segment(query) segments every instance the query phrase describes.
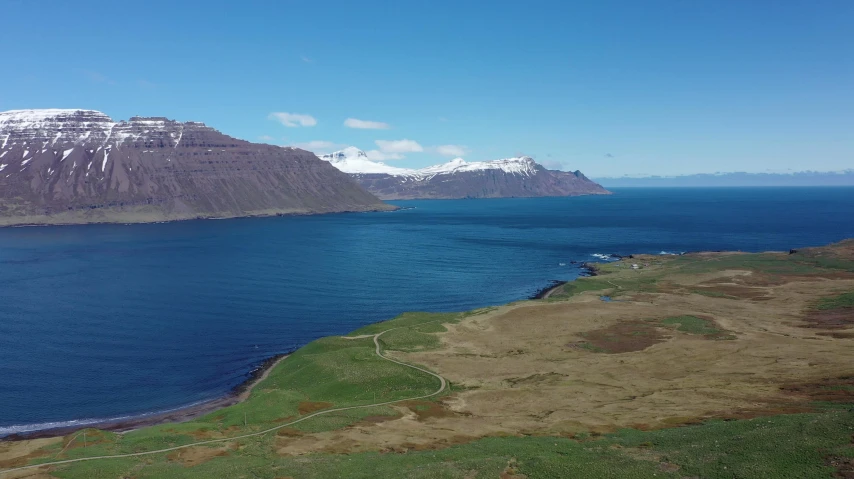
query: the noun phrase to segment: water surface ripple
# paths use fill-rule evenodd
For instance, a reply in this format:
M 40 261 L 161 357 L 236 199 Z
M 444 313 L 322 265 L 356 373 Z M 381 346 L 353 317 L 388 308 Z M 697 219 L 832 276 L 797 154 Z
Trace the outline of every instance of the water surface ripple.
M 569 261 L 591 261 L 593 253 L 650 253 L 701 250 L 781 250 L 836 241 L 854 235 L 854 188 L 766 188 L 762 189 L 622 189 L 607 197 L 395 202 L 408 208 L 397 212 L 185 222 L 145 225 L 103 225 L 0 229 L 0 434 L 21 430 L 20 426 L 93 418 L 107 418 L 164 410 L 220 396 L 245 379 L 248 372 L 264 358 L 292 350 L 320 336 L 339 334 L 410 310 L 455 311 L 508 302 L 529 296 L 553 280 L 572 280 L 580 270 Z

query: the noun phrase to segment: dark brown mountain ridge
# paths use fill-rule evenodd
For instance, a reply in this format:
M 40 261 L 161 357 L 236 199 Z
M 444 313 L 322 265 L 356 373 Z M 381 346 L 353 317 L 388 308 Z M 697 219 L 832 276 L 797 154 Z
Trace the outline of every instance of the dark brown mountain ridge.
M 353 179 L 305 150 L 252 143 L 230 137 L 200 122 L 179 122 L 160 117 L 134 117 L 127 121 L 115 122 L 105 114 L 91 110 L 17 110 L 0 113 L 0 225 L 85 223 L 100 222 L 151 222 L 189 219 L 380 210 L 393 209 L 360 187 Z

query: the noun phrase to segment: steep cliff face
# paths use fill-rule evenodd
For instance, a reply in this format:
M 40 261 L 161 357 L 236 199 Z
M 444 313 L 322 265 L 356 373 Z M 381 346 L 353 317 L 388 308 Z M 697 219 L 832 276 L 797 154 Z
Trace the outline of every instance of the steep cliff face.
M 158 117 L 115 122 L 103 113 L 89 110 L 21 110 L 0 113 L 0 225 L 106 222 L 149 222 L 196 218 L 379 210 L 391 208 L 363 189 L 352 179 L 307 151 L 252 143 L 230 137 L 198 122 L 178 122 Z
M 442 164 L 420 169 L 407 169 L 394 167 L 369 160 L 365 153 L 355 148 L 348 149 L 319 157 L 342 171 L 348 173 L 370 192 L 383 199 L 445 199 L 468 198 L 570 196 L 610 193 L 600 185 L 590 180 L 579 171 L 567 172 L 546 169 L 529 157 L 522 157 L 480 162 L 468 162 L 458 159 Z

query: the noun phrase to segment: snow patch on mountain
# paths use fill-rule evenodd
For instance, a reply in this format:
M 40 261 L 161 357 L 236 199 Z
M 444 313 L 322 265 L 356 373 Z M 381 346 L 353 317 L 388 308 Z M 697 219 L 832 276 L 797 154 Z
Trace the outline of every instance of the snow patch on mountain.
M 478 162 L 467 162 L 461 158 L 457 158 L 446 163 L 427 167 L 420 169 L 409 169 L 390 166 L 383 163 L 370 160 L 364 152 L 353 146 L 330 154 L 320 156 L 321 159 L 327 161 L 343 172 L 351 174 L 387 174 L 393 176 L 413 177 L 419 179 L 428 179 L 438 175 L 491 170 L 500 170 L 508 173 L 526 176 L 531 176 L 537 174 L 537 165 L 531 157 L 520 157 Z
M 418 170 L 421 175 L 430 176 L 440 174 L 453 174 L 463 172 L 467 172 L 491 170 L 500 170 L 506 173 L 516 174 L 526 176 L 531 176 L 535 174 L 537 165 L 531 157 L 516 157 L 489 161 L 475 162 L 467 162 L 461 158 L 454 159 L 447 163 L 428 167 Z
M 348 147 L 343 150 L 320 156 L 319 158 L 330 163 L 342 172 L 350 174 L 387 174 L 395 176 L 411 176 L 417 174 L 416 170 L 395 167 L 387 165 L 385 163 L 368 160 L 366 153 L 354 147 Z
M 161 117 L 134 117 L 127 121 L 115 121 L 104 113 L 94 110 L 68 109 L 33 109 L 31 110 L 15 110 L 0 112 L 0 139 L 2 143 L 1 149 L 5 148 L 13 132 L 16 138 L 33 139 L 42 139 L 42 147 L 60 145 L 67 143 L 80 144 L 86 142 L 97 142 L 102 147 L 109 145 L 120 146 L 127 141 L 135 142 L 140 140 L 165 139 L 173 141 L 176 148 L 183 134 L 184 124 Z M 196 128 L 210 129 L 204 123 L 196 122 L 185 123 Z

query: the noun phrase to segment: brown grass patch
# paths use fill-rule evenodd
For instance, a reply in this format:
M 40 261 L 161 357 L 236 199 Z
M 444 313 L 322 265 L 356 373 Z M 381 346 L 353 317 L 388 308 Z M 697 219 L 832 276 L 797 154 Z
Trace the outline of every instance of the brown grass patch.
M 796 280 L 804 280 L 804 277 L 794 277 L 790 275 L 774 275 L 757 271 L 752 271 L 751 274 L 738 275 L 722 280 L 717 280 L 717 283 L 728 282 L 747 287 L 767 287 L 780 286 Z M 715 280 L 704 282 L 707 284 L 714 284 Z
M 661 424 L 662 428 L 700 425 L 703 423 L 703 419 L 697 417 L 683 416 L 675 416 L 662 419 Z
M 395 415 L 378 415 L 368 416 L 360 420 L 355 426 L 377 424 L 401 418 L 402 416 L 399 414 Z
M 544 373 L 542 374 L 536 374 L 519 378 L 513 378 L 506 380 L 512 388 L 523 387 L 532 387 L 548 385 L 552 385 L 567 378 L 566 376 L 558 373 Z
M 280 437 L 300 437 L 306 434 L 302 431 L 297 429 L 291 428 L 282 428 L 277 431 L 276 435 Z
M 70 437 L 68 442 L 64 444 L 64 448 L 67 450 L 88 447 L 95 445 L 106 444 L 112 443 L 112 438 L 106 437 L 103 431 L 92 429 L 87 429 L 85 436 L 80 432 Z
M 847 403 L 854 403 L 854 376 L 843 376 L 836 378 L 827 378 L 814 382 L 810 382 L 791 384 L 782 386 L 781 390 L 788 394 L 799 396 L 812 401 Z
M 457 415 L 457 414 L 450 410 L 445 408 L 441 403 L 423 400 L 417 400 L 413 401 L 405 401 L 398 404 L 407 408 L 415 414 L 418 421 L 424 421 L 431 418 L 438 418 L 453 417 Z
M 718 296 L 731 299 L 743 299 L 759 301 L 766 301 L 774 298 L 766 289 L 736 284 L 723 284 L 719 281 L 715 281 L 700 283 L 696 285 L 698 291 L 710 296 Z
M 186 434 L 198 440 L 202 440 L 226 437 L 227 436 L 240 430 L 239 426 L 230 426 L 222 430 L 214 429 L 202 429 L 183 433 L 181 434 Z
M 626 321 L 617 323 L 606 328 L 580 333 L 584 340 L 579 342 L 569 344 L 569 348 L 614 354 L 621 353 L 641 351 L 655 344 L 660 343 L 668 338 L 661 329 L 649 323 L 637 321 Z
M 201 446 L 194 446 L 186 448 L 170 453 L 166 456 L 168 461 L 175 462 L 179 462 L 186 467 L 193 467 L 218 457 L 228 456 L 229 450 L 235 450 L 238 445 L 234 444 L 230 446 L 209 447 Z
M 45 447 L 59 442 L 63 442 L 63 438 L 45 438 L 25 441 L 4 441 L 0 442 L 0 468 L 4 469 L 22 466 L 27 464 L 31 460 L 47 456 L 49 453 L 41 449 Z
M 680 285 L 674 282 L 661 280 L 656 282 L 651 286 L 652 290 L 650 291 L 641 291 L 641 294 L 646 293 L 677 293 L 680 289 Z
M 301 401 L 298 407 L 298 411 L 300 415 L 303 415 L 329 408 L 333 406 L 333 404 L 328 402 L 321 402 Z
M 46 454 L 36 451 L 20 456 L 12 458 L 6 459 L 0 459 L 0 469 L 12 468 L 26 465 L 33 459 L 41 458 L 46 456 Z
M 787 414 L 793 414 L 810 413 L 815 412 L 815 408 L 803 403 L 788 401 L 770 400 L 765 406 L 754 408 L 740 408 L 732 410 L 708 412 L 705 416 L 729 421 L 734 420 L 742 420 Z
M 49 466 L 44 466 L 39 468 L 34 469 L 22 470 L 9 473 L 2 475 L 3 479 L 56 479 L 57 476 L 51 475 L 53 468 Z
M 854 326 L 854 308 L 847 307 L 838 309 L 810 311 L 804 318 L 808 323 L 807 328 L 830 329 L 845 329 Z
M 827 336 L 838 339 L 850 339 L 854 338 L 854 332 L 848 332 L 831 331 L 827 332 L 819 332 L 815 334 L 822 336 Z
M 854 459 L 840 456 L 828 456 L 824 459 L 826 465 L 835 469 L 834 477 L 845 479 L 854 479 Z

